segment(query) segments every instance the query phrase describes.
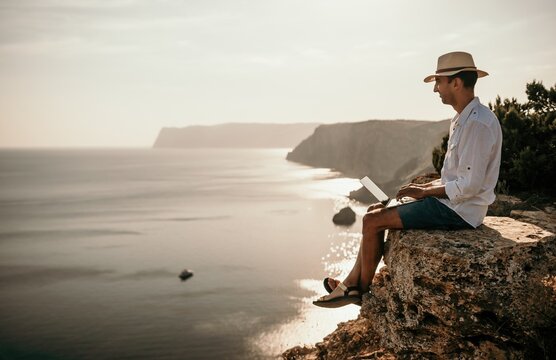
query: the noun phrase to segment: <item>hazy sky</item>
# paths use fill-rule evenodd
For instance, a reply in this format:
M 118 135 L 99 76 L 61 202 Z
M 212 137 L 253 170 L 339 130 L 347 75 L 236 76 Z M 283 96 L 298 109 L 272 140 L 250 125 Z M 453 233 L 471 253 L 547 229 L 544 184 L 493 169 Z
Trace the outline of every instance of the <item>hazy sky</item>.
M 421 82 L 424 77 L 435 70 L 438 55 L 450 51 L 461 50 L 471 52 L 478 67 L 492 75 L 479 81 L 475 92 L 486 104 L 498 95 L 525 100 L 525 84 L 536 78 L 548 86 L 556 84 L 556 0 L 507 1 L 372 1 L 284 0 L 270 1 L 198 0 L 0 0 L 0 147 L 57 146 L 151 146 L 161 127 L 232 122 L 348 122 L 372 119 L 411 119 L 438 120 L 451 117 L 454 111 L 440 102 L 431 85 Z

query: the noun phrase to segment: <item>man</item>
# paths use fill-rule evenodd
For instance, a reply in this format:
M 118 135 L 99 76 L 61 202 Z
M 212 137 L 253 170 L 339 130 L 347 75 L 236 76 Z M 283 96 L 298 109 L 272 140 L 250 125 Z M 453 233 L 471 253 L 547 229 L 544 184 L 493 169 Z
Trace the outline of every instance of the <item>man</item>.
M 355 265 L 344 281 L 326 278 L 324 284 L 329 294 L 313 302 L 316 306 L 327 307 L 338 307 L 350 304 L 361 304 L 362 292 L 369 288 L 382 255 L 384 247 L 384 230 L 389 229 L 446 229 L 451 230 L 476 228 L 481 224 L 487 212 L 488 205 L 495 200 L 494 190 L 498 178 L 501 155 L 502 134 L 499 122 L 495 115 L 474 96 L 474 87 L 477 79 L 489 75 L 484 71 L 477 69 L 470 54 L 463 52 L 452 52 L 439 56 L 436 73 L 425 78 L 426 83 L 434 81 L 434 92 L 439 94 L 443 103 L 452 106 L 457 113 L 451 121 L 447 151 L 441 172 L 441 178 L 423 185 L 409 184 L 403 186 L 395 197 L 413 197 L 417 201 L 386 209 L 380 202 L 371 206 L 363 218 L 363 235 Z

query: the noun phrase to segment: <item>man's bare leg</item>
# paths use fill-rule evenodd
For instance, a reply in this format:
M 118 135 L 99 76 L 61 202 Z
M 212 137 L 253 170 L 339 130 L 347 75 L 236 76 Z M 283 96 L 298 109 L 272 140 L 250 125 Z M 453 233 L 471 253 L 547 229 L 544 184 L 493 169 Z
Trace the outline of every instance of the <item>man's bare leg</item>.
M 361 248 L 363 244 L 363 239 L 361 241 L 355 262 L 350 272 L 343 282 L 346 286 L 360 286 L 361 290 L 366 291 L 368 287 L 363 288 L 360 283 L 361 277 Z M 331 289 L 335 289 L 341 281 L 334 279 L 330 278 L 328 281 L 328 285 Z M 366 211 L 369 212 L 379 209 L 384 208 L 384 205 L 380 203 L 377 203 L 370 206 Z M 382 244 L 384 244 L 384 230 L 378 233 L 378 237 Z M 380 256 L 381 258 L 384 249 L 384 245 L 382 247 L 382 251 L 380 251 Z M 380 257 L 379 260 L 380 263 Z
M 360 265 L 361 269 L 359 281 L 360 288 L 364 291 L 368 290 L 384 251 L 384 230 L 389 229 L 402 229 L 403 225 L 396 208 L 385 208 L 371 211 L 364 216 L 363 221 L 363 237 L 361 245 L 361 260 Z
M 363 239 L 361 241 L 355 263 L 353 267 L 348 275 L 343 282 L 346 286 L 353 286 L 360 285 L 360 281 L 362 269 L 361 270 L 362 254 L 361 247 L 362 249 Z M 329 286 L 333 289 L 338 285 L 339 281 L 331 278 L 329 278 Z M 378 232 L 378 239 L 384 242 L 385 231 Z M 367 289 L 360 288 L 365 291 Z M 381 254 L 382 257 L 382 251 Z
M 352 279 L 348 276 L 344 283 L 347 287 L 357 285 L 364 293 L 368 290 L 373 278 L 377 267 L 383 254 L 384 231 L 387 229 L 399 229 L 404 228 L 396 208 L 382 208 L 369 211 L 363 218 L 363 238 L 361 242 L 360 251 L 359 255 L 353 270 L 349 275 L 358 273 L 354 270 L 360 267 L 359 277 L 359 281 L 351 283 Z M 319 301 L 328 301 L 344 295 L 344 291 L 337 287 L 330 294 L 322 297 Z M 356 275 L 353 275 L 354 280 Z

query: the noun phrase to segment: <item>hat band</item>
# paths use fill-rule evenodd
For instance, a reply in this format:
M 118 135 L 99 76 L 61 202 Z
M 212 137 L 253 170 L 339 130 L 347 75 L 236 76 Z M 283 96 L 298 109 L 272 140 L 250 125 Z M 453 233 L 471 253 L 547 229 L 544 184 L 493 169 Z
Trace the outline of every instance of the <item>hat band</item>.
M 445 68 L 443 69 L 437 70 L 436 73 L 437 74 L 445 72 L 454 71 L 470 68 L 477 69 L 475 66 L 464 66 L 462 67 Z

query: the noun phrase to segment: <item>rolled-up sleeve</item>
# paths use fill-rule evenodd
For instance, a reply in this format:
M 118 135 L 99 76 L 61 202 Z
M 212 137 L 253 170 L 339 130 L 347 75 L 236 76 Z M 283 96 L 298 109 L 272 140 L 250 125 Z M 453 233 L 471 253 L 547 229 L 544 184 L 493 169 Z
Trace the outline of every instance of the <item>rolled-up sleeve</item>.
M 457 150 L 459 161 L 457 167 L 457 179 L 445 183 L 445 190 L 448 197 L 452 203 L 459 203 L 478 194 L 481 190 L 490 160 L 493 149 L 496 139 L 490 128 L 482 123 L 477 121 L 470 123 L 468 128 L 464 129 Z

